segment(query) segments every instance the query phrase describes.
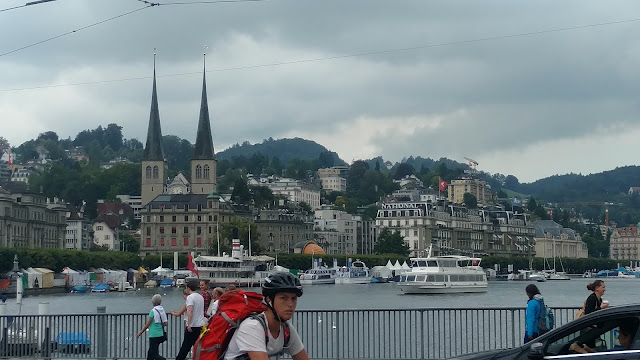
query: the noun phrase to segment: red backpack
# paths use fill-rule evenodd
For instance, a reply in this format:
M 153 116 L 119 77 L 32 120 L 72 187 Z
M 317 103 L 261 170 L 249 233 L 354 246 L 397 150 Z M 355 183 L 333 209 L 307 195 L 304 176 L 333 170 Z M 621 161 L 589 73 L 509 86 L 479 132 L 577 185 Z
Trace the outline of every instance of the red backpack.
M 210 319 L 208 325 L 202 332 L 194 346 L 193 360 L 218 360 L 223 358 L 229 343 L 234 333 L 244 319 L 261 313 L 268 308 L 263 303 L 263 295 L 253 292 L 246 292 L 242 290 L 234 290 L 224 293 L 218 300 L 218 307 L 216 312 Z

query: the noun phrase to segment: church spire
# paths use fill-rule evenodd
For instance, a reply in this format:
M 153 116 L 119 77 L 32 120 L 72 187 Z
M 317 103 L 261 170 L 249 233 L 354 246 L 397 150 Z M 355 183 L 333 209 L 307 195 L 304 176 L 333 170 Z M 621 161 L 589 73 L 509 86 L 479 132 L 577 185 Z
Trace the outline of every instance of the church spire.
M 156 76 L 155 51 L 154 54 L 154 67 L 153 82 L 152 99 L 149 122 L 146 144 L 143 155 L 143 161 L 164 161 L 165 159 L 162 143 L 162 137 L 159 113 L 157 97 L 156 82 Z
M 201 105 L 195 146 L 193 159 L 204 160 L 210 160 L 214 159 L 214 150 L 211 129 L 207 100 L 206 83 L 206 54 L 202 54 L 205 60 L 205 64 L 203 66 L 203 81 Z

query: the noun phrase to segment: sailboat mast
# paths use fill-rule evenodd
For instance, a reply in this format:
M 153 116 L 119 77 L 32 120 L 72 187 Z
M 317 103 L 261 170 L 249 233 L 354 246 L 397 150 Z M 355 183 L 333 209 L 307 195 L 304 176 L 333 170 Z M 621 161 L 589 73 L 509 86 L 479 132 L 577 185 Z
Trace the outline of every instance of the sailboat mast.
M 216 227 L 217 245 L 217 256 L 220 257 L 220 245 L 219 232 L 219 228 L 218 223 L 216 223 Z

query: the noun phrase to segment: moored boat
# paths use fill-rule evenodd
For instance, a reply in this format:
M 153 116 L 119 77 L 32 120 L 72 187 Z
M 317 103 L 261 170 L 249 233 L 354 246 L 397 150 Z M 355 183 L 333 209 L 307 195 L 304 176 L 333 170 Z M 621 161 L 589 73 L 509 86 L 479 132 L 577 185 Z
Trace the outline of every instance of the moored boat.
M 309 269 L 300 275 L 300 281 L 302 285 L 332 284 L 336 284 L 335 270 L 329 269 Z
M 352 262 L 348 268 L 343 268 L 339 271 L 336 272 L 335 284 L 363 284 L 370 283 L 372 279 L 369 269 L 363 261 L 357 259 Z
M 431 248 L 428 257 L 424 258 L 411 258 L 411 271 L 402 275 L 398 284 L 401 291 L 406 294 L 431 294 L 454 293 L 467 293 L 486 292 L 488 288 L 486 274 L 480 266 L 481 258 L 462 256 L 443 256 L 431 257 Z

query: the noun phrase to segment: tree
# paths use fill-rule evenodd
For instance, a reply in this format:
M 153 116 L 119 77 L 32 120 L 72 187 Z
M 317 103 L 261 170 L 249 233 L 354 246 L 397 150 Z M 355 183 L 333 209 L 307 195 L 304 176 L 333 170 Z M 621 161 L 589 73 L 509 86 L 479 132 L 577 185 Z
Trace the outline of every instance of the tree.
M 103 146 L 109 146 L 113 150 L 118 152 L 123 145 L 122 127 L 114 123 L 112 123 L 107 125 L 107 127 L 104 131 L 103 135 L 104 139 L 104 143 Z
M 320 153 L 318 157 L 319 167 L 322 168 L 329 168 L 335 165 L 335 161 L 334 157 L 332 153 L 328 151 L 325 151 Z
M 252 255 L 261 254 L 263 251 L 258 242 L 259 235 L 256 224 L 242 217 L 235 216 L 228 222 L 220 223 L 219 227 L 219 231 L 221 248 L 230 247 L 232 239 L 233 228 L 238 228 L 238 237 L 240 241 L 240 244 L 244 246 L 244 250 L 248 251 L 249 249 L 248 245 L 249 235 L 249 226 L 251 226 L 251 251 Z M 217 244 L 214 239 L 212 242 L 212 247 L 211 251 L 217 252 Z
M 44 140 L 50 140 L 54 142 L 58 142 L 59 138 L 56 132 L 52 131 L 46 131 L 48 132 L 40 133 L 37 139 L 37 141 Z
M 529 199 L 527 206 L 527 209 L 530 211 L 535 211 L 538 206 L 536 200 L 531 196 Z
M 463 201 L 466 207 L 470 209 L 476 209 L 477 207 L 477 200 L 476 196 L 466 191 L 463 195 Z
M 403 162 L 398 165 L 395 171 L 394 178 L 394 179 L 398 180 L 403 178 L 406 176 L 415 174 L 415 170 L 413 166 L 405 162 Z
M 360 187 L 360 183 L 362 178 L 367 170 L 369 170 L 369 166 L 366 162 L 361 160 L 356 160 L 351 166 L 346 176 L 347 184 L 347 193 L 355 193 Z
M 517 191 L 519 187 L 519 181 L 516 177 L 512 175 L 508 175 L 505 180 L 504 185 L 504 187 L 510 190 Z
M 122 243 L 121 248 L 122 246 L 121 250 L 132 253 L 137 254 L 139 251 L 140 244 L 132 235 L 125 231 L 121 231 L 120 234 L 120 240 Z
M 241 178 L 236 180 L 234 184 L 234 188 L 232 193 L 231 198 L 235 203 L 249 205 L 251 201 L 251 194 L 248 187 L 247 182 L 244 178 Z
M 299 206 L 303 213 L 307 215 L 311 215 L 315 213 L 314 212 L 310 205 L 307 203 L 303 201 L 301 201 L 300 203 L 299 201 Z
M 406 256 L 408 256 L 409 252 L 408 246 L 404 243 L 404 239 L 400 233 L 396 231 L 392 233 L 388 228 L 384 228 L 380 233 L 377 240 L 375 247 L 375 254 L 396 254 Z
M 6 149 L 10 148 L 10 144 L 7 139 L 1 136 L 0 137 L 0 149 Z

